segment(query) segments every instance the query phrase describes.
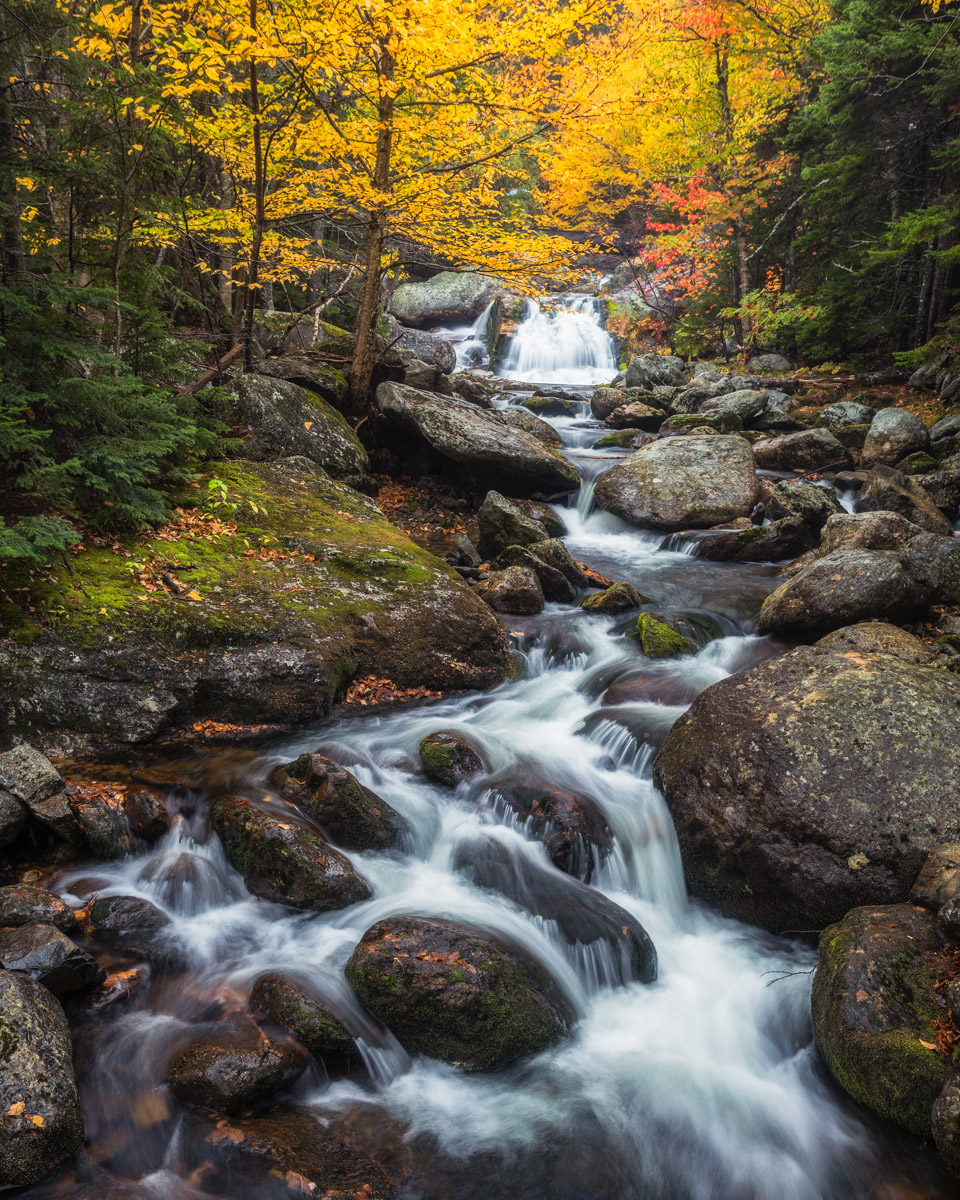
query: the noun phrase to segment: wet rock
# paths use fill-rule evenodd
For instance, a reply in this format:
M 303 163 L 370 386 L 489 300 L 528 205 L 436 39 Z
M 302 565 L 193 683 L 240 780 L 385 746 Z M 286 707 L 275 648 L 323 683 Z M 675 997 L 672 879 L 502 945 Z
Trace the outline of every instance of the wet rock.
M 850 465 L 850 457 L 847 450 L 829 431 L 823 429 L 801 430 L 772 440 L 755 443 L 753 449 L 758 469 L 771 470 L 819 470 L 827 467 L 840 468 Z
M 223 1195 L 255 1194 L 258 1200 L 287 1200 L 293 1187 L 300 1193 L 330 1200 L 396 1200 L 399 1194 L 379 1163 L 349 1139 L 329 1130 L 310 1108 L 278 1108 L 263 1114 L 227 1122 L 210 1114 L 187 1127 L 184 1136 L 184 1150 L 188 1163 L 204 1170 L 204 1180 L 212 1174 L 219 1190 L 228 1189 Z M 257 1190 L 250 1192 L 251 1182 Z
M 934 847 L 926 858 L 910 893 L 910 898 L 916 903 L 935 910 L 943 905 L 960 897 L 960 842 L 948 842 Z
M 812 1009 L 816 1046 L 839 1084 L 856 1100 L 919 1137 L 931 1137 L 931 1109 L 947 1077 L 947 1068 L 936 1051 L 937 1021 L 941 1014 L 934 990 L 938 977 L 947 970 L 933 913 L 904 903 L 882 906 L 856 908 L 821 933 L 818 965 L 813 982 Z
M 0 788 L 29 809 L 34 818 L 58 837 L 69 842 L 82 843 L 82 832 L 68 802 L 64 781 L 49 760 L 28 744 L 23 743 L 0 755 Z
M 0 847 L 7 846 L 20 834 L 26 825 L 29 815 L 29 808 L 4 788 L 0 788 Z
M 454 327 L 468 325 L 479 316 L 498 293 L 500 288 L 496 280 L 482 274 L 470 272 L 443 271 L 427 280 L 401 283 L 394 291 L 388 305 L 388 311 L 404 325 L 422 329 L 433 327 Z
M 26 884 L 18 884 L 0 888 L 0 927 L 18 927 L 30 924 L 43 924 L 53 926 L 62 932 L 71 933 L 77 929 L 78 923 L 73 911 L 66 903 L 53 893 L 42 888 Z
M 120 858 L 134 854 L 137 848 L 136 840 L 127 818 L 122 795 L 119 791 L 106 788 L 95 791 L 76 792 L 70 795 L 70 806 L 82 829 L 87 842 L 95 857 L 105 860 Z
M 927 589 L 932 603 L 944 605 L 960 604 L 960 540 L 926 532 L 920 532 L 909 541 L 900 557 L 906 569 L 921 588 Z
M 594 390 L 590 400 L 591 412 L 596 419 L 602 421 L 617 409 L 629 403 L 631 398 L 625 389 L 608 387 L 599 387 Z
M 561 446 L 562 439 L 555 429 L 547 422 L 525 408 L 510 407 L 504 410 L 498 410 L 502 419 L 507 425 L 531 434 L 539 441 L 549 447 L 556 448 Z
M 691 433 L 695 430 L 709 428 L 722 433 L 734 433 L 742 431 L 743 425 L 741 418 L 736 412 L 716 411 L 712 410 L 688 414 L 676 414 L 665 419 L 658 428 L 661 435 L 670 434 Z
M 273 358 L 257 360 L 254 366 L 255 373 L 269 378 L 282 380 L 320 396 L 323 400 L 337 408 L 343 406 L 347 393 L 347 380 L 343 371 L 323 361 L 312 351 L 302 351 Z
M 514 566 L 492 572 L 477 586 L 477 593 L 494 611 L 520 615 L 529 615 L 542 611 L 544 604 L 542 587 L 535 572 L 527 567 Z
M 799 518 L 812 530 L 820 530 L 833 515 L 844 513 L 833 489 L 798 481 L 784 480 L 777 483 L 774 488 L 770 508 L 770 515 L 777 517 L 791 516 Z
M 601 507 L 637 526 L 672 531 L 694 526 L 709 526 L 749 514 L 756 500 L 758 488 L 752 451 L 748 443 L 740 437 L 719 435 L 710 437 L 665 438 L 654 442 L 615 464 L 597 482 L 594 494 Z
M 568 532 L 566 524 L 549 505 L 541 503 L 525 498 L 519 498 L 513 501 L 522 513 L 542 526 L 548 535 L 549 539 L 563 538 Z
M 316 833 L 287 819 L 286 814 L 268 813 L 237 796 L 220 796 L 212 803 L 210 813 L 213 828 L 222 840 L 229 860 L 243 878 L 250 891 L 265 899 L 303 909 L 323 912 L 339 909 L 369 898 L 371 894 L 369 886 L 354 870 L 348 859 L 330 846 Z
M 815 539 L 805 521 L 796 516 L 788 516 L 765 525 L 741 530 L 712 532 L 696 538 L 695 556 L 715 561 L 770 562 L 791 559 L 809 547 Z
M 23 1187 L 35 1182 L 78 1150 L 84 1139 L 83 1117 L 74 1078 L 70 1033 L 62 1008 L 47 989 L 25 975 L 2 970 L 0 977 L 0 1102 L 2 1133 L 0 1137 L 0 1187 Z
M 461 846 L 454 865 L 476 885 L 505 895 L 527 911 L 555 924 L 566 944 L 590 949 L 593 953 L 589 959 L 594 975 L 617 986 L 635 979 L 649 984 L 657 978 L 657 957 L 652 941 L 642 925 L 625 910 L 594 889 L 568 876 L 546 869 L 526 858 L 518 858 L 493 838 L 486 838 Z
M 612 448 L 635 449 L 650 442 L 650 436 L 641 430 L 628 428 L 614 431 L 603 435 L 593 443 L 592 449 L 608 449 Z
M 960 1075 L 955 1071 L 946 1080 L 933 1106 L 931 1116 L 933 1137 L 944 1164 L 954 1179 L 960 1179 Z
M 650 354 L 642 355 L 632 360 L 627 369 L 625 380 L 627 388 L 641 388 L 648 389 L 658 385 L 677 387 L 681 386 L 686 382 L 684 373 L 685 365 L 682 359 L 676 356 Z
M 629 672 L 608 687 L 601 700 L 603 707 L 650 702 L 657 704 L 687 707 L 696 697 L 700 689 L 689 680 L 679 676 L 660 673 L 639 673 Z
M 497 572 L 512 567 L 521 567 L 532 571 L 539 581 L 546 601 L 570 603 L 574 598 L 574 589 L 563 573 L 544 561 L 537 552 L 539 546 L 546 543 L 538 542 L 528 547 L 518 546 L 508 546 L 497 557 L 492 565 Z
M 102 982 L 107 974 L 91 955 L 77 946 L 56 927 L 45 924 L 32 924 L 10 929 L 0 930 L 0 965 L 6 971 L 22 973 L 41 984 L 59 998 L 74 992 L 84 991 Z
M 898 514 L 929 532 L 950 536 L 953 532 L 951 524 L 944 514 L 932 502 L 919 482 L 888 467 L 878 466 L 868 478 L 866 485 L 859 492 L 854 506 L 857 512 L 891 511 Z
M 702 405 L 698 415 L 708 418 L 713 415 L 739 417 L 744 427 L 762 414 L 768 405 L 769 392 L 752 389 L 742 389 L 706 400 Z
M 559 454 L 530 434 L 505 422 L 499 412 L 480 409 L 455 397 L 442 397 L 399 384 L 383 383 L 377 388 L 376 399 L 380 411 L 414 433 L 445 458 L 483 475 L 507 478 L 518 492 L 539 490 L 565 492 L 577 487 L 579 480 L 576 470 Z
M 606 589 L 585 598 L 580 606 L 584 611 L 600 614 L 618 614 L 640 606 L 650 600 L 628 583 L 620 582 L 612 585 Z
M 590 587 L 590 581 L 582 566 L 572 558 L 565 544 L 557 537 L 552 537 L 544 541 L 537 542 L 530 550 L 540 560 L 558 572 L 575 588 Z
M 481 553 L 492 559 L 508 546 L 515 545 L 525 546 L 548 539 L 548 534 L 539 521 L 523 512 L 517 505 L 496 491 L 492 490 L 487 493 L 478 511 L 479 547 Z
M 914 536 L 920 532 L 920 527 L 898 514 L 884 511 L 867 513 L 839 514 L 830 517 L 823 529 L 820 546 L 820 554 L 828 554 L 840 549 L 899 550 Z
M 798 648 L 707 688 L 673 726 L 655 760 L 654 775 L 674 818 L 690 888 L 729 915 L 776 930 L 820 928 L 856 905 L 904 901 L 926 857 L 938 843 L 960 839 L 960 820 L 952 781 L 960 765 L 960 744 L 954 736 L 960 699 L 960 677 L 939 667 L 919 639 L 884 623 L 869 623 L 834 632 L 813 646 Z
M 917 480 L 931 502 L 944 512 L 954 516 L 960 511 L 960 455 L 954 453 L 943 460 L 939 465 L 938 469 Z
M 642 612 L 638 617 L 636 629 L 631 636 L 636 638 L 645 656 L 649 658 L 660 659 L 674 658 L 696 652 L 696 646 L 692 641 L 649 612 Z
M 124 809 L 131 829 L 136 836 L 148 842 L 154 842 L 168 832 L 171 824 L 171 816 L 162 800 L 149 791 L 142 790 L 126 794 L 124 801 Z
M 269 777 L 270 786 L 317 823 L 330 839 L 346 849 L 355 851 L 392 849 L 400 845 L 409 828 L 405 819 L 375 793 L 361 784 L 348 770 L 318 754 L 303 754 L 294 761 L 274 768 Z
M 577 406 L 573 401 L 561 396 L 546 396 L 536 395 L 522 401 L 523 407 L 537 415 L 544 416 L 576 416 L 578 411 Z
M 654 432 L 658 430 L 664 418 L 664 414 L 660 409 L 638 402 L 632 402 L 616 409 L 605 418 L 605 424 L 614 429 L 638 429 L 645 432 Z
M 862 451 L 861 462 L 863 466 L 874 466 L 881 464 L 890 466 L 916 451 L 925 451 L 929 444 L 929 434 L 922 421 L 908 410 L 891 407 L 882 409 L 874 416 Z
M 425 772 L 431 778 L 447 786 L 455 787 L 463 780 L 489 768 L 477 749 L 465 735 L 454 731 L 439 731 L 422 739 L 419 745 L 419 756 Z
M 304 1047 L 288 1034 L 266 1029 L 249 1018 L 234 1021 L 191 1042 L 176 1054 L 169 1065 L 167 1077 L 174 1094 L 182 1101 L 231 1115 L 237 1114 L 294 1083 L 307 1067 L 308 1055 Z
M 346 977 L 366 1007 L 384 1022 L 409 1052 L 426 1054 L 469 1070 L 489 1069 L 541 1050 L 558 1040 L 568 1027 L 569 1015 L 563 996 L 551 978 L 523 952 L 486 933 L 442 919 L 400 915 L 372 926 L 364 935 L 345 968 Z
M 801 633 L 824 632 L 869 619 L 897 621 L 912 619 L 922 614 L 930 603 L 932 587 L 893 552 L 856 549 L 841 549 L 819 558 L 783 584 L 763 602 L 759 625 L 764 631 Z
M 255 981 L 249 1002 L 254 1009 L 265 1014 L 277 1025 L 289 1030 L 313 1054 L 329 1069 L 347 1070 L 361 1060 L 354 1038 L 327 1007 L 303 985 L 288 976 L 278 973 L 267 973 Z
M 545 845 L 550 860 L 559 870 L 589 883 L 599 863 L 609 856 L 613 846 L 613 837 L 602 808 L 590 797 L 536 783 L 517 782 L 496 782 L 494 794 L 527 825 L 530 834 Z
M 867 405 L 853 401 L 840 401 L 824 408 L 817 418 L 816 423 L 818 427 L 833 431 L 843 427 L 863 425 L 869 426 L 875 414 L 873 409 Z
M 139 936 L 145 931 L 152 931 L 168 927 L 171 919 L 160 909 L 149 901 L 142 898 L 129 896 L 112 896 L 98 899 L 92 905 L 90 914 L 91 924 L 95 933 L 117 935 L 122 939 L 130 935 Z
M 370 469 L 366 452 L 344 417 L 318 395 L 281 379 L 273 379 L 257 374 L 240 375 L 231 385 L 231 416 L 234 423 L 249 430 L 250 436 L 244 440 L 242 455 L 256 462 L 283 456 L 301 456 L 317 464 L 335 478 L 358 482 Z

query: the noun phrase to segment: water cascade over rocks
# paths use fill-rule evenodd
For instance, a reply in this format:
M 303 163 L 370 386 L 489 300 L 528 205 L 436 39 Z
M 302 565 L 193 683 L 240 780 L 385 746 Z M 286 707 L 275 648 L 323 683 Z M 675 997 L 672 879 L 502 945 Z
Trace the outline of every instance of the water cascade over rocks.
M 580 395 L 568 413 L 548 418 L 584 482 L 559 513 L 569 531 L 563 541 L 574 558 L 634 590 L 647 610 L 680 630 L 692 653 L 654 659 L 634 637 L 638 610 L 586 612 L 576 602 L 550 603 L 538 615 L 507 618 L 523 672 L 490 693 L 460 693 L 414 707 L 343 712 L 261 751 L 180 751 L 166 805 L 175 815 L 171 829 L 149 849 L 60 876 L 78 898 L 125 896 L 151 902 L 167 919 L 153 936 L 162 949 L 126 1003 L 83 1025 L 76 1056 L 90 1151 L 62 1194 L 76 1200 L 118 1195 L 143 1200 L 251 1199 L 302 1194 L 453 1200 L 857 1200 L 950 1196 L 935 1164 L 889 1129 L 873 1131 L 829 1082 L 811 1047 L 810 1010 L 811 946 L 722 918 L 688 899 L 673 821 L 651 778 L 654 749 L 700 691 L 783 651 L 754 630 L 762 601 L 780 582 L 771 564 L 713 562 L 673 548 L 662 531 L 632 527 L 594 502 L 593 483 L 625 452 L 589 449 L 603 430 Z M 297 911 L 251 893 L 209 819 L 215 794 L 240 796 L 267 819 L 322 829 L 287 799 L 340 779 L 337 763 L 384 803 L 399 833 L 382 843 L 335 844 L 363 884 L 356 902 L 324 911 Z M 347 1075 L 316 1060 L 266 1110 L 234 1121 L 181 1104 L 167 1091 L 168 1065 L 199 1039 L 219 1035 L 228 1019 L 265 1020 L 250 992 L 267 975 L 272 1016 L 283 1017 L 277 987 L 314 997 L 293 1024 L 353 1039 L 360 1068 Z M 424 948 L 418 960 L 394 958 L 393 975 L 417 973 L 420 1005 L 440 986 L 454 1007 L 459 987 L 472 1006 L 502 1003 L 497 975 L 517 964 L 512 996 L 533 980 L 550 1003 L 537 1038 L 527 1044 L 513 1025 L 500 1031 L 517 1041 L 492 1070 L 419 1025 L 412 1007 L 400 1015 L 388 980 L 364 982 L 365 1009 L 346 979 L 361 979 L 366 945 L 387 957 L 396 933 Z M 531 303 L 502 371 L 511 378 L 576 386 L 610 380 L 616 365 L 595 302 L 586 298 L 551 313 Z M 472 747 L 471 771 L 443 782 L 424 771 L 420 757 L 441 731 Z M 426 919 L 434 940 L 417 942 L 416 923 Z

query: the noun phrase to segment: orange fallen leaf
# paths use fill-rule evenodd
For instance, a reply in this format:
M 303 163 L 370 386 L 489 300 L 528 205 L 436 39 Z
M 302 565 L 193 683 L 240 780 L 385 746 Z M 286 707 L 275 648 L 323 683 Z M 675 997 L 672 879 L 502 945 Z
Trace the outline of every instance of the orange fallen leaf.
M 27 1115 L 26 1119 L 33 1123 L 36 1127 L 44 1127 L 44 1118 L 39 1115 Z
M 6 1114 L 8 1116 L 17 1116 L 23 1113 L 25 1109 L 25 1102 L 21 1101 L 11 1105 Z

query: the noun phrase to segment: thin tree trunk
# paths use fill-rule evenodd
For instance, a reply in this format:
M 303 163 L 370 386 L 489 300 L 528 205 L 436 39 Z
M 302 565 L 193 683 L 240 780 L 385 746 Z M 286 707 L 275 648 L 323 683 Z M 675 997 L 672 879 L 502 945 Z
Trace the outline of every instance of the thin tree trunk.
M 256 61 L 251 57 L 249 71 L 250 105 L 253 123 L 254 179 L 254 224 L 246 282 L 246 298 L 243 323 L 244 371 L 248 372 L 252 369 L 253 353 L 253 331 L 260 258 L 265 220 L 265 200 L 264 165 L 262 149 L 260 105 Z M 251 29 L 256 33 L 257 27 L 257 0 L 250 0 L 249 15 Z
M 370 401 L 370 393 L 375 363 L 375 322 L 379 297 L 381 260 L 387 223 L 387 210 L 382 206 L 371 211 L 368 218 L 364 284 L 356 324 L 356 344 L 350 373 L 349 404 L 351 411 L 357 414 L 364 412 Z M 388 86 L 381 89 L 378 107 L 378 126 L 373 184 L 379 193 L 387 191 L 390 175 L 394 99 L 392 87 L 395 63 L 392 53 L 384 41 L 381 45 L 379 76 Z

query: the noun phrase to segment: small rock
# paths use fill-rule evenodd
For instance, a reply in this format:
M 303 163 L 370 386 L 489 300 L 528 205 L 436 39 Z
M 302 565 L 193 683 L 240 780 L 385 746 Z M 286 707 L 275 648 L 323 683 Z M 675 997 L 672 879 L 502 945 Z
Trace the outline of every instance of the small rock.
M 754 444 L 753 450 L 758 469 L 775 470 L 819 470 L 829 467 L 842 468 L 850 464 L 849 451 L 828 431 L 823 429 L 801 430 L 769 441 L 762 441 Z
M 620 582 L 612 585 L 603 591 L 587 597 L 582 601 L 580 607 L 587 612 L 603 614 L 618 614 L 633 608 L 638 608 L 643 604 L 649 602 L 649 598 L 642 595 L 630 583 Z
M 291 1031 L 304 1046 L 330 1069 L 348 1069 L 361 1060 L 354 1038 L 328 1008 L 305 987 L 287 976 L 277 973 L 269 973 L 259 977 L 254 984 L 250 999 L 253 1008 L 266 1014 L 275 1024 Z
M 90 914 L 91 924 L 95 933 L 111 933 L 123 936 L 145 930 L 154 930 L 166 927 L 170 924 L 170 918 L 160 909 L 149 901 L 139 897 L 113 896 L 98 899 L 93 903 Z
M 0 931 L 0 965 L 4 970 L 22 973 L 42 984 L 58 998 L 94 987 L 104 980 L 106 972 L 91 955 L 77 946 L 53 925 L 33 924 Z
M 454 787 L 463 780 L 489 768 L 477 750 L 463 734 L 452 731 L 440 731 L 422 739 L 419 746 L 419 753 L 422 765 L 427 775 L 446 786 Z
M 154 842 L 168 832 L 171 824 L 171 816 L 162 800 L 151 792 L 142 790 L 125 795 L 124 805 L 127 818 L 131 828 L 136 836 L 148 842 Z
M 638 429 L 645 432 L 656 432 L 663 421 L 664 415 L 662 411 L 654 407 L 638 402 L 632 402 L 616 409 L 606 417 L 604 423 L 612 429 Z
M 20 884 L 0 888 L 0 927 L 18 927 L 30 924 L 50 924 L 65 934 L 77 930 L 78 922 L 72 909 L 57 896 L 47 890 L 27 884 Z
M 68 802 L 63 779 L 48 760 L 31 746 L 25 743 L 0 755 L 0 787 L 29 809 L 36 819 L 63 840 L 78 844 L 82 842 L 82 833 Z
M 548 539 L 548 533 L 539 522 L 528 516 L 515 504 L 496 491 L 489 491 L 478 511 L 479 539 L 479 550 L 491 559 L 511 545 L 525 546 Z
M 613 837 L 602 808 L 591 797 L 539 784 L 495 782 L 493 793 L 526 824 L 530 835 L 543 843 L 552 862 L 559 870 L 589 883 L 600 863 L 609 856 L 613 846 Z
M 508 546 L 498 555 L 493 564 L 494 571 L 500 571 L 513 567 L 520 567 L 533 571 L 540 583 L 545 601 L 570 603 L 574 598 L 574 588 L 564 574 L 543 560 L 537 552 L 540 546 L 546 544 L 538 542 L 529 547 L 515 546 Z
M 95 857 L 106 860 L 124 857 L 136 853 L 136 840 L 127 818 L 121 793 L 113 789 L 102 789 L 95 792 L 79 791 L 70 795 L 70 806 L 82 829 L 88 844 Z
M 673 658 L 683 655 L 695 653 L 697 648 L 690 640 L 648 612 L 642 612 L 638 618 L 636 629 L 632 636 L 637 639 L 645 656 L 656 659 Z
M 543 591 L 537 575 L 529 568 L 514 566 L 503 570 L 491 572 L 477 587 L 477 594 L 496 611 L 519 615 L 530 615 L 542 611 L 544 604 Z

